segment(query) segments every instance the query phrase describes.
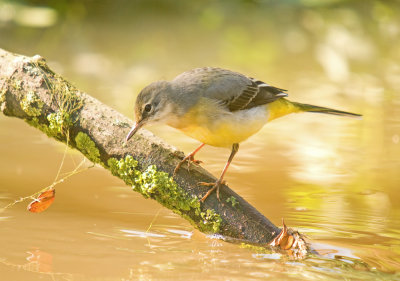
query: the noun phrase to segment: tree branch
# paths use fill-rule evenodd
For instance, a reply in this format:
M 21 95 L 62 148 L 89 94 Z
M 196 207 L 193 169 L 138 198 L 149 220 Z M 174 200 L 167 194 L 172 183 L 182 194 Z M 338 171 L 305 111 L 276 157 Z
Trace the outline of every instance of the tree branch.
M 221 203 L 213 193 L 203 204 L 199 200 L 205 193 L 207 188 L 199 187 L 198 182 L 211 182 L 217 180 L 204 169 L 192 164 L 190 172 L 182 167 L 172 180 L 171 175 L 176 165 L 183 159 L 183 153 L 159 139 L 144 129 L 140 130 L 127 145 L 124 140 L 132 124 L 131 120 L 92 97 L 80 91 L 50 69 L 43 58 L 39 56 L 29 57 L 13 54 L 0 49 L 0 109 L 5 115 L 20 118 L 55 139 L 67 143 L 81 152 L 90 160 L 109 170 L 147 198 L 154 199 L 189 221 L 202 232 L 219 234 L 228 239 L 254 244 L 267 245 L 280 234 L 280 230 L 246 201 L 226 186 L 222 186 L 220 191 Z M 305 243 L 299 235 L 298 242 Z

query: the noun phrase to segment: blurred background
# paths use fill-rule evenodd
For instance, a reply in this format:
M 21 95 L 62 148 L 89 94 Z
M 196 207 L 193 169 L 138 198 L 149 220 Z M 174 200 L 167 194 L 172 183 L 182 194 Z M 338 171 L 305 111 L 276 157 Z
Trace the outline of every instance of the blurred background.
M 363 120 L 309 114 L 291 115 L 274 121 L 242 145 L 226 177 L 228 185 L 279 226 L 283 217 L 288 225 L 307 235 L 323 257 L 313 257 L 303 262 L 293 262 L 274 254 L 259 253 L 208 237 L 197 231 L 187 222 L 155 202 L 145 199 L 98 166 L 72 177 L 56 187 L 57 195 L 54 204 L 45 213 L 33 214 L 26 211 L 27 202 L 20 203 L 0 213 L 0 276 L 5 280 L 157 280 L 161 279 L 254 280 L 270 277 L 288 280 L 355 279 L 400 279 L 400 31 L 400 5 L 399 1 L 345 0 L 288 0 L 174 1 L 170 0 L 114 1 L 0 1 L 0 47 L 12 52 L 31 56 L 38 54 L 46 58 L 50 66 L 80 89 L 133 119 L 134 100 L 143 87 L 156 80 L 174 78 L 177 74 L 195 67 L 216 66 L 240 72 L 288 90 L 291 100 L 325 106 L 363 114 Z M 47 137 L 22 121 L 0 115 L 0 207 L 33 193 L 52 183 L 62 162 L 65 146 Z M 199 144 L 168 126 L 155 126 L 147 129 L 187 153 Z M 206 147 L 198 155 L 206 169 L 218 176 L 230 152 L 225 149 Z M 84 157 L 77 152 L 68 150 L 62 169 L 62 174 L 73 170 Z

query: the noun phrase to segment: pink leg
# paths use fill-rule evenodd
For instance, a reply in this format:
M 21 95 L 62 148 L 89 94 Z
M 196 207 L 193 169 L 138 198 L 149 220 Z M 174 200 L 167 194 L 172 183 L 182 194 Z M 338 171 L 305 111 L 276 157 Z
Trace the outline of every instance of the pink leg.
M 219 187 L 223 184 L 224 184 L 223 178 L 229 166 L 233 159 L 239 148 L 239 144 L 235 143 L 236 144 L 233 144 L 231 153 L 227 162 L 221 174 L 219 179 L 214 183 L 211 183 L 199 182 L 199 185 L 210 186 L 212 186 L 208 191 L 202 198 L 200 201 L 204 203 L 204 202 L 213 191 L 216 190 L 217 196 L 217 198 L 220 202 L 219 193 Z
M 175 175 L 180 168 L 182 164 L 186 161 L 188 161 L 188 170 L 190 166 L 190 162 L 193 162 L 200 165 L 201 161 L 197 160 L 194 159 L 194 155 L 206 144 L 202 143 L 200 146 L 190 153 L 179 163 L 178 164 L 175 168 L 173 174 L 174 177 Z

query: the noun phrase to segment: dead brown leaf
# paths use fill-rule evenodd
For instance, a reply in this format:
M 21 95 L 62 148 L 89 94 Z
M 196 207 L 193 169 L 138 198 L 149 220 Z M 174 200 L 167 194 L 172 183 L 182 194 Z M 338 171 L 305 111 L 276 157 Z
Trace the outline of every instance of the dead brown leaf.
M 52 204 L 55 198 L 55 189 L 50 189 L 43 192 L 35 199 L 29 204 L 27 208 L 30 212 L 37 213 L 43 212 L 45 210 Z

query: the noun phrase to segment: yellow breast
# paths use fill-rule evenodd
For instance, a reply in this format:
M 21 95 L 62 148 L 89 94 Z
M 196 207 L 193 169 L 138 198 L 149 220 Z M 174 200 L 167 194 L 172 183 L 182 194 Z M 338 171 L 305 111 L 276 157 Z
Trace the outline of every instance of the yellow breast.
M 265 105 L 261 105 L 250 109 L 231 112 L 214 101 L 205 98 L 201 98 L 198 103 L 185 114 L 176 118 L 172 118 L 167 124 L 180 130 L 189 136 L 206 144 L 219 147 L 229 147 L 234 143 L 240 143 L 259 131 L 267 122 L 290 113 L 302 111 L 289 101 L 283 98 L 277 100 L 271 103 Z
M 220 147 L 229 147 L 234 143 L 240 143 L 259 131 L 268 120 L 268 111 L 266 106 L 261 106 L 246 110 L 242 110 L 234 112 L 230 112 L 215 103 L 208 100 L 201 100 L 195 107 L 190 110 L 183 116 L 179 118 L 179 122 L 174 124 L 168 124 L 179 129 L 187 135 L 209 145 Z

